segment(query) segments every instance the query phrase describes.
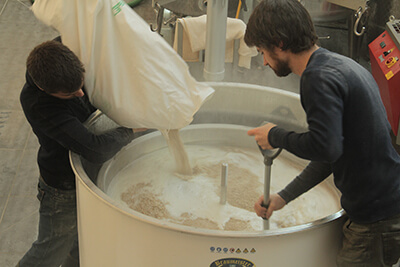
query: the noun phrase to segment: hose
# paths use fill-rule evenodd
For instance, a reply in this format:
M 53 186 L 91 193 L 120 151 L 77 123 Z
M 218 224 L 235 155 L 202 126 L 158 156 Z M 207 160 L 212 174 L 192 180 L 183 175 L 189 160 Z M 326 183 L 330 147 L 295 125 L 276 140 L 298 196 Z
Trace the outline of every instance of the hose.
M 239 1 L 238 6 L 235 18 L 238 19 L 239 18 L 240 10 L 242 5 L 242 1 L 240 0 Z

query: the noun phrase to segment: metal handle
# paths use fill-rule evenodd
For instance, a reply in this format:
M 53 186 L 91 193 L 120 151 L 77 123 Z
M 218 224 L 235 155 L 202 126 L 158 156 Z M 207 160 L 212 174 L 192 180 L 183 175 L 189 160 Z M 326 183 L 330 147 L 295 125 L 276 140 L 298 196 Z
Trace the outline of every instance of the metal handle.
M 270 193 L 271 175 L 271 171 L 273 160 L 281 153 L 282 149 L 282 148 L 275 149 L 271 150 L 263 150 L 259 145 L 259 148 L 264 157 L 265 170 L 264 177 L 264 196 L 262 205 L 267 208 L 269 204 L 270 198 Z M 264 230 L 268 230 L 269 228 L 269 220 L 264 218 L 263 222 L 263 226 Z
M 262 206 L 268 209 L 269 204 L 270 200 L 270 193 L 271 175 L 271 165 L 266 165 L 265 168 L 264 187 L 264 194 Z M 268 230 L 269 228 L 269 222 L 268 218 L 263 220 L 264 230 Z
M 159 3 L 155 3 L 154 8 L 154 9 L 156 13 L 156 18 L 157 26 L 155 27 L 153 27 L 153 24 L 150 24 L 150 29 L 154 32 L 161 33 L 161 31 L 163 20 L 164 7 L 162 7 Z
M 362 26 L 361 31 L 362 32 L 358 32 L 359 22 L 360 24 L 361 19 L 368 9 L 368 7 L 367 5 L 363 11 L 363 8 L 360 6 L 357 11 L 355 15 L 357 19 L 356 20 L 354 25 L 354 29 L 353 30 L 355 35 L 358 36 L 362 36 L 364 33 L 366 28 L 364 27 L 366 26 Z
M 264 157 L 264 164 L 267 165 L 271 165 L 273 160 L 281 153 L 282 149 L 283 148 L 269 149 L 263 149 L 259 146 L 258 146 L 261 152 Z

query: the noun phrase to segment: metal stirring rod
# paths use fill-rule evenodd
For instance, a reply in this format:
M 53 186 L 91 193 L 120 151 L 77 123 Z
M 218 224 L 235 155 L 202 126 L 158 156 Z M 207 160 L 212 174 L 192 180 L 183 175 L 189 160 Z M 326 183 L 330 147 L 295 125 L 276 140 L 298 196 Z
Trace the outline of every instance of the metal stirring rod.
M 226 204 L 227 190 L 227 182 L 228 168 L 228 164 L 226 163 L 222 163 L 221 168 L 221 187 L 220 200 L 220 204 L 224 205 Z
M 271 168 L 273 161 L 280 153 L 282 149 L 281 148 L 277 149 L 269 150 L 263 150 L 260 146 L 259 148 L 264 157 L 265 170 L 264 181 L 264 189 L 263 206 L 267 208 L 268 208 L 270 195 L 270 190 L 271 172 Z M 264 230 L 268 230 L 270 228 L 269 225 L 269 219 L 265 219 L 263 220 Z

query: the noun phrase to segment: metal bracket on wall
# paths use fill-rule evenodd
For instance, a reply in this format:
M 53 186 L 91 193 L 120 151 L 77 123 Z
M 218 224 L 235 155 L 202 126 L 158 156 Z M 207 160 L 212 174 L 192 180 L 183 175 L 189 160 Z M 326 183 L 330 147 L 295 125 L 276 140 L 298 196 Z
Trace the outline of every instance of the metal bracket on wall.
M 368 17 L 369 8 L 368 4 L 367 4 L 364 9 L 360 6 L 357 11 L 355 15 L 356 19 L 353 30 L 355 35 L 358 36 L 362 36 L 364 33 L 366 29 L 366 28 L 364 25 L 366 24 L 366 20 Z M 361 31 L 358 31 L 359 27 L 361 27 Z

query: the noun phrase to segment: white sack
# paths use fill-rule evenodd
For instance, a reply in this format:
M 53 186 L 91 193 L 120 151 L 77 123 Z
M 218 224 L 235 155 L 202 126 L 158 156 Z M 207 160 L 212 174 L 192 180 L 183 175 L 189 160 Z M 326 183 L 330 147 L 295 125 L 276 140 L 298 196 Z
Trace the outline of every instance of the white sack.
M 63 43 L 67 46 L 80 58 L 86 69 L 85 86 L 91 103 L 101 110 L 108 116 L 122 126 L 135 128 L 178 129 L 188 125 L 192 121 L 193 116 L 207 98 L 213 94 L 214 90 L 202 83 L 197 82 L 190 74 L 187 65 L 182 59 L 158 33 L 152 32 L 148 24 L 123 1 L 113 0 L 36 0 L 32 7 L 33 12 L 38 19 L 57 30 L 61 35 Z

